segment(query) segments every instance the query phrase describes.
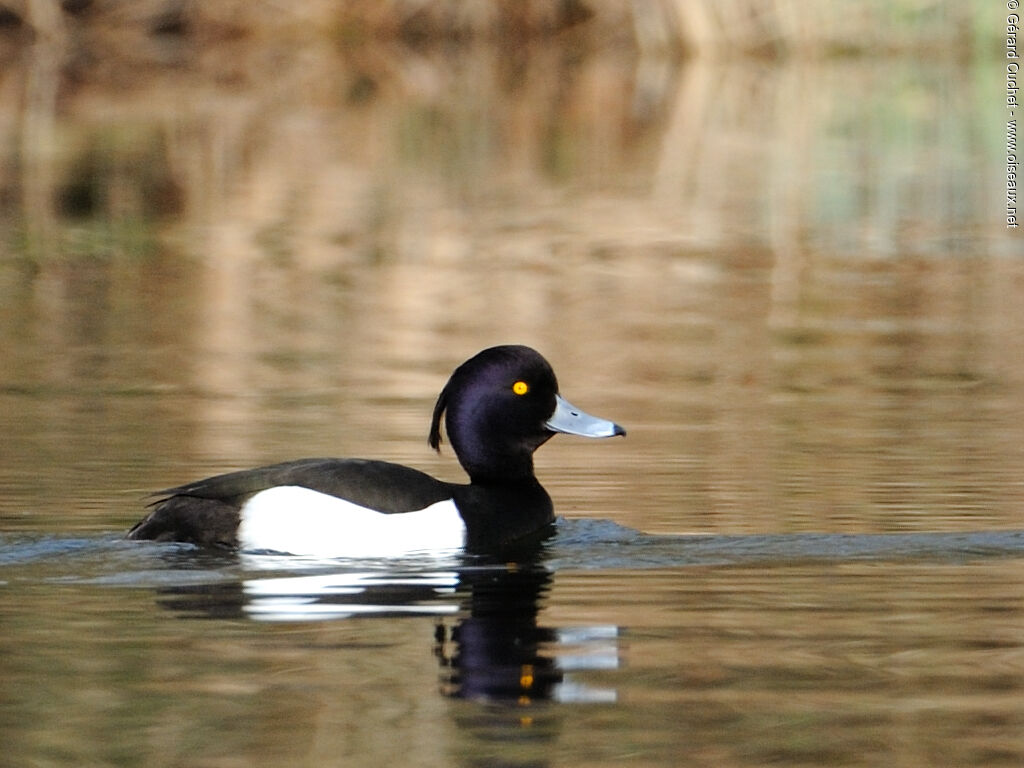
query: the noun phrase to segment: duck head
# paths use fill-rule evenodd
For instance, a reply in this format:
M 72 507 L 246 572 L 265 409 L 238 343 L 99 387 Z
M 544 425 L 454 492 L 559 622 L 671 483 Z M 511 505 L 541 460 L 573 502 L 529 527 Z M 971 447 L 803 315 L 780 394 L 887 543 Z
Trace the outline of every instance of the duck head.
M 449 440 L 462 466 L 474 482 L 514 481 L 533 476 L 533 452 L 557 433 L 597 438 L 625 435 L 625 430 L 613 422 L 590 415 L 572 405 L 559 394 L 557 380 L 549 363 L 536 351 L 526 346 L 506 345 L 485 349 L 459 366 L 453 373 L 435 403 L 428 444 L 439 451 L 441 440 L 440 423 L 443 415 Z

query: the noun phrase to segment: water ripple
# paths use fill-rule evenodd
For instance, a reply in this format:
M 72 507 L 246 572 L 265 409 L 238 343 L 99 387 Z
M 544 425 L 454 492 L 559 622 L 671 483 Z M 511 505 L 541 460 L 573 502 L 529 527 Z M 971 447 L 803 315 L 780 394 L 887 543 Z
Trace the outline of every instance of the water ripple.
M 1024 530 L 920 533 L 856 534 L 813 533 L 732 535 L 651 535 L 605 520 L 559 519 L 557 535 L 545 545 L 541 560 L 547 570 L 632 570 L 729 565 L 761 565 L 773 567 L 806 562 L 895 561 L 910 560 L 953 562 L 984 558 L 1024 556 Z M 437 570 L 439 563 L 414 561 L 318 560 L 277 556 L 263 564 L 259 556 L 201 552 L 188 545 L 127 542 L 111 535 L 93 536 L 0 536 L 0 583 L 19 581 L 69 581 L 120 586 L 161 585 L 230 579 L 262 572 L 312 573 L 351 568 L 381 572 Z M 450 568 L 481 567 L 480 561 L 471 558 L 446 564 Z
M 554 569 L 617 569 L 745 564 L 781 565 L 804 561 L 919 560 L 953 561 L 992 557 L 1024 557 L 1024 530 L 1002 531 L 861 534 L 811 533 L 731 535 L 649 535 L 606 520 L 559 520 L 558 535 L 550 546 L 548 566 Z

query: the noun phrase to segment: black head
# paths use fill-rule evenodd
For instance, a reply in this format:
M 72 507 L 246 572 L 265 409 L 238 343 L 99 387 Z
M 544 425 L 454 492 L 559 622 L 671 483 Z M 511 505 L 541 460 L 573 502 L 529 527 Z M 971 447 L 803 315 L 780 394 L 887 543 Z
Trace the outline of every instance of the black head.
M 538 352 L 526 346 L 508 345 L 489 348 L 466 361 L 455 370 L 440 395 L 434 409 L 429 444 L 438 450 L 441 442 L 440 421 L 444 414 L 448 437 L 462 466 L 474 481 L 510 480 L 533 476 L 532 453 L 558 431 L 598 437 L 624 434 L 624 430 L 610 422 L 596 419 L 574 408 L 559 397 L 557 380 L 551 366 Z M 585 426 L 593 431 L 587 432 L 555 420 L 557 407 L 560 413 L 568 412 L 578 419 L 592 421 Z M 594 429 L 593 424 L 601 424 L 602 430 Z

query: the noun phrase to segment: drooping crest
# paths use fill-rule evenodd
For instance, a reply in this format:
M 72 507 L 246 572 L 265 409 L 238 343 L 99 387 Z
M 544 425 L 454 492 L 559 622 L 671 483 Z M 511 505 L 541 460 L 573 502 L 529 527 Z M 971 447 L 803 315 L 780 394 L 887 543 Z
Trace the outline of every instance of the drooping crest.
M 448 395 L 448 384 L 442 390 L 434 406 L 430 431 L 428 440 L 428 444 L 435 450 L 440 452 L 440 446 L 442 438 L 440 426 L 443 413 L 447 407 Z

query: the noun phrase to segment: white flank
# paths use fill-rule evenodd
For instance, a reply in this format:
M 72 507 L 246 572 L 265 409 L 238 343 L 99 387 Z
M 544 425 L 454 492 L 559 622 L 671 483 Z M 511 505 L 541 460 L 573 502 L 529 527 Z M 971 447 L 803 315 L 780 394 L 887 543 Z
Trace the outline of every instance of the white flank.
M 267 551 L 327 558 L 394 557 L 417 554 L 447 554 L 461 549 L 465 542 L 465 526 L 452 499 L 438 502 L 423 509 L 405 513 L 384 514 L 331 495 L 296 486 L 281 486 L 255 494 L 242 508 L 238 534 L 240 548 L 247 551 Z

